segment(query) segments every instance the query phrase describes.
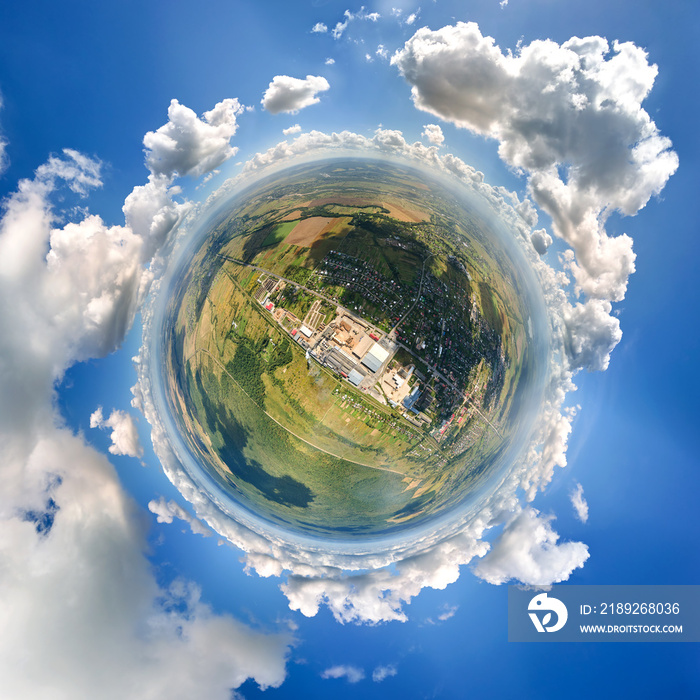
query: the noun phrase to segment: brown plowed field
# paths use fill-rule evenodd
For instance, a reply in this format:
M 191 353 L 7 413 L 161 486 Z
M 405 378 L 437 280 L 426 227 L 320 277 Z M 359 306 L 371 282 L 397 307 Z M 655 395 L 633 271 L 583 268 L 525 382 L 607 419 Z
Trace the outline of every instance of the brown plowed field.
M 318 217 L 310 217 L 299 222 L 284 240 L 285 244 L 296 245 L 302 247 L 310 247 L 314 241 L 332 228 L 338 218 Z
M 401 221 L 415 223 L 429 220 L 429 215 L 422 211 L 402 206 L 395 203 L 387 202 L 382 202 L 380 205 L 389 210 L 391 217 Z

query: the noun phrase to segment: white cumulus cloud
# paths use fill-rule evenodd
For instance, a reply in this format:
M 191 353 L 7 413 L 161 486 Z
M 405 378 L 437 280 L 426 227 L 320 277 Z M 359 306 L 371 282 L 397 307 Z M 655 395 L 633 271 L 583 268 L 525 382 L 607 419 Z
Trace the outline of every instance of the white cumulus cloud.
M 477 24 L 459 22 L 436 31 L 420 28 L 391 59 L 411 86 L 414 106 L 473 132 L 498 140 L 500 157 L 510 166 L 527 174 L 529 190 L 537 204 L 552 217 L 554 233 L 569 243 L 575 255 L 566 263 L 579 291 L 587 297 L 582 303 L 619 301 L 624 297 L 629 276 L 635 269 L 631 238 L 624 234 L 612 238 L 605 232 L 605 222 L 612 210 L 634 216 L 662 188 L 678 166 L 678 158 L 641 105 L 656 80 L 657 68 L 648 62 L 647 52 L 629 42 L 610 44 L 600 37 L 573 38 L 561 44 L 548 40 L 537 40 L 513 53 L 502 51 L 491 37 L 483 36 Z M 589 314 L 597 322 L 586 340 L 582 337 L 588 330 L 579 324 L 576 331 L 582 346 L 590 346 L 595 363 L 574 365 L 591 369 L 607 366 L 607 357 L 620 337 L 610 324 L 601 336 L 600 314 L 603 307 L 599 305 Z M 579 311 L 573 313 L 580 321 L 586 314 Z M 543 248 L 543 238 L 532 241 Z M 602 344 L 593 348 L 597 336 Z
M 283 129 L 283 133 L 285 136 L 297 133 L 300 133 L 302 130 L 301 126 L 298 124 L 293 125 L 293 126 Z
M 150 174 L 147 184 L 134 187 L 132 191 L 126 198 L 122 208 L 126 224 L 142 241 L 141 262 L 148 262 L 161 247 L 169 234 L 189 209 L 189 204 L 179 203 L 173 199 L 180 194 L 180 188 L 172 185 L 172 179 L 163 175 Z
M 531 235 L 531 240 L 534 248 L 539 255 L 544 255 L 551 244 L 552 244 L 553 240 L 550 234 L 544 228 L 534 231 Z
M 262 687 L 279 685 L 285 677 L 285 658 L 291 638 L 286 634 L 262 634 L 227 616 L 217 616 L 199 600 L 197 587 L 181 583 L 159 589 L 146 556 L 146 543 L 138 509 L 123 490 L 114 471 L 106 459 L 65 430 L 42 423 L 32 450 L 21 453 L 21 440 L 11 439 L 2 429 L 0 440 L 13 450 L 13 458 L 3 464 L 4 471 L 22 471 L 25 493 L 3 494 L 0 527 L 0 556 L 5 564 L 0 572 L 2 635 L 0 642 L 0 670 L 5 698 L 45 697 L 49 688 L 52 697 L 116 700 L 127 697 L 164 697 L 187 700 L 199 694 L 222 700 L 230 698 L 230 689 L 253 677 Z M 43 492 L 30 493 L 26 489 L 35 479 L 42 480 L 52 478 L 44 506 L 31 502 Z M 33 518 L 41 518 L 45 529 L 41 532 Z M 46 529 L 46 515 L 53 520 Z
M 577 482 L 576 486 L 570 495 L 571 502 L 577 517 L 582 523 L 586 523 L 588 519 L 589 511 L 588 504 L 583 494 L 583 488 L 581 484 Z
M 124 455 L 134 457 L 142 457 L 143 449 L 140 443 L 137 426 L 133 416 L 124 411 L 114 409 L 105 421 L 101 405 L 90 415 L 90 428 L 111 429 L 111 438 L 112 444 L 109 448 L 109 452 L 115 455 Z
M 328 26 L 321 22 L 318 22 L 312 27 L 311 32 L 314 33 L 326 33 L 328 30 Z
M 564 310 L 565 336 L 566 347 L 574 367 L 579 367 L 594 371 L 602 371 L 607 369 L 610 359 L 610 354 L 622 337 L 619 319 L 611 314 L 612 306 L 609 301 L 593 299 L 583 303 L 577 303 L 573 306 L 569 306 Z
M 390 621 L 406 621 L 407 617 L 403 607 L 425 587 L 441 590 L 459 578 L 460 566 L 468 563 L 476 556 L 482 556 L 488 551 L 488 545 L 479 539 L 485 527 L 483 522 L 478 521 L 457 535 L 432 546 L 424 546 L 418 554 L 399 558 L 392 569 L 380 567 L 367 572 L 344 576 L 327 571 L 312 572 L 289 576 L 281 588 L 290 601 L 290 607 L 309 617 L 317 614 L 320 604 L 326 604 L 339 622 L 362 622 L 372 624 Z
M 281 112 L 290 113 L 295 113 L 304 108 L 319 102 L 321 99 L 316 94 L 327 90 L 331 87 L 327 80 L 321 76 L 307 75 L 305 79 L 296 78 L 284 75 L 279 75 L 274 77 L 263 96 L 261 103 L 266 110 L 273 114 L 277 114 Z
M 120 342 L 133 319 L 142 278 L 141 258 L 143 241 L 126 226 L 107 226 L 99 216 L 89 215 L 77 222 L 55 229 L 50 197 L 64 177 L 72 178 L 67 184 L 72 190 L 80 190 L 88 181 L 99 183 L 97 163 L 89 161 L 85 171 L 72 153 L 62 165 L 53 157 L 47 168 L 39 168 L 34 179 L 22 181 L 18 191 L 6 200 L 5 213 L 0 224 L 0 273 L 5 287 L 4 296 L 8 317 L 17 316 L 18 329 L 25 330 L 24 342 L 47 342 L 44 354 L 53 360 L 56 373 L 62 371 L 68 358 L 83 359 L 107 354 Z M 5 346 L 14 346 L 19 339 L 5 338 Z
M 442 130 L 439 125 L 432 124 L 428 124 L 424 126 L 424 130 L 421 135 L 428 140 L 431 144 L 438 146 L 442 145 L 445 139 Z
M 217 167 L 234 155 L 238 149 L 230 145 L 230 140 L 237 131 L 237 117 L 244 109 L 236 98 L 228 98 L 215 105 L 213 109 L 204 113 L 204 120 L 200 119 L 193 110 L 173 99 L 168 110 L 168 122 L 154 132 L 147 132 L 143 141 L 147 150 L 146 161 L 153 175 L 164 175 L 168 177 L 189 175 L 198 177 Z
M 54 202 L 69 190 L 83 197 L 101 182 L 99 161 L 67 149 L 62 156 L 53 156 L 7 198 L 0 222 L 0 443 L 3 455 L 3 488 L 0 494 L 0 627 L 0 672 L 4 698 L 44 697 L 117 700 L 127 697 L 165 697 L 182 700 L 198 696 L 228 700 L 232 690 L 251 677 L 262 687 L 277 686 L 284 680 L 286 657 L 292 640 L 288 632 L 263 634 L 226 615 L 216 615 L 200 601 L 198 588 L 179 580 L 161 588 L 148 559 L 143 513 L 125 492 L 109 460 L 67 429 L 56 407 L 55 387 L 73 363 L 106 355 L 121 345 L 154 272 L 148 267 L 179 218 L 169 173 L 155 176 L 125 204 L 125 225 L 110 225 L 87 212 L 59 227 L 67 213 L 56 211 Z M 106 421 L 99 410 L 91 422 L 112 429 L 113 452 L 140 453 L 130 416 L 114 411 Z M 198 162 L 182 151 L 181 162 Z M 217 124 L 220 118 L 210 113 L 209 125 Z M 192 152 L 202 155 L 195 138 Z
M 192 532 L 207 537 L 211 536 L 211 530 L 204 526 L 200 520 L 194 517 L 173 500 L 167 501 L 162 497 L 157 500 L 151 500 L 148 505 L 148 509 L 157 516 L 157 522 L 171 524 L 175 518 L 188 523 Z
M 535 509 L 526 508 L 509 523 L 495 542 L 492 549 L 474 568 L 474 572 L 480 577 L 492 584 L 502 584 L 512 580 L 535 586 L 543 586 L 568 579 L 574 569 L 580 568 L 589 557 L 588 546 L 579 542 L 569 542 L 557 544 L 559 536 L 551 526 L 552 516 L 541 516 Z

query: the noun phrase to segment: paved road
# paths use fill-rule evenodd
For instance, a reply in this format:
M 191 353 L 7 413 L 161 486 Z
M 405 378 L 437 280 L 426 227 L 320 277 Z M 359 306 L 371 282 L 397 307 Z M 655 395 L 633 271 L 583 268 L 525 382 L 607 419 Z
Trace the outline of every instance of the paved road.
M 395 331 L 413 310 L 418 302 L 420 298 L 425 277 L 425 267 L 427 262 L 430 258 L 435 256 L 435 254 L 430 254 L 432 255 L 427 256 L 423 263 L 420 282 L 419 289 L 413 304 L 406 312 L 403 317 L 399 320 L 391 330 L 389 335 L 395 334 Z

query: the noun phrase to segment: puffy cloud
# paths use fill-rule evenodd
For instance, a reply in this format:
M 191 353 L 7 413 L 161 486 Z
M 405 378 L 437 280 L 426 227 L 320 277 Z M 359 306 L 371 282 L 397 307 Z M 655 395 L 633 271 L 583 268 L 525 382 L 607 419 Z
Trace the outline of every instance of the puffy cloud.
M 155 176 L 163 175 L 170 178 L 176 175 L 198 177 L 217 167 L 234 155 L 238 149 L 230 146 L 230 140 L 237 131 L 237 117 L 244 109 L 236 98 L 228 98 L 215 105 L 213 109 L 204 113 L 204 120 L 199 119 L 194 111 L 173 99 L 168 110 L 168 122 L 154 132 L 148 132 L 145 136 L 143 142 L 146 148 L 146 159 L 148 167 Z
M 336 60 L 331 57 L 327 57 L 325 61 L 325 65 L 334 65 Z
M 561 45 L 547 39 L 522 47 L 516 55 L 502 52 L 491 37 L 483 37 L 476 23 L 460 23 L 437 31 L 421 28 L 392 59 L 412 87 L 413 100 L 418 108 L 499 141 L 499 153 L 507 163 L 530 172 L 551 172 L 552 166 L 569 166 L 568 180 L 577 194 L 597 195 L 606 199 L 605 205 L 632 214 L 642 207 L 653 193 L 660 191 L 678 162 L 668 140 L 661 136 L 641 105 L 652 86 L 658 69 L 648 63 L 645 51 L 630 43 L 614 43 L 611 57 L 609 44 L 601 37 L 574 38 Z
M 211 531 L 203 525 L 201 521 L 194 517 L 178 504 L 172 500 L 166 502 L 162 496 L 160 499 L 150 501 L 148 505 L 148 509 L 157 516 L 157 522 L 171 524 L 175 518 L 188 523 L 192 532 L 207 537 L 211 536 Z
M 650 91 L 657 73 L 656 65 L 649 65 L 645 51 L 629 42 L 610 45 L 602 37 L 573 38 L 560 45 L 550 40 L 536 41 L 514 53 L 502 51 L 491 37 L 484 37 L 476 24 L 459 22 L 436 31 L 420 28 L 391 59 L 412 87 L 412 97 L 416 107 L 472 131 L 498 140 L 500 157 L 511 166 L 528 174 L 529 189 L 538 205 L 552 217 L 554 233 L 567 241 L 576 255 L 568 264 L 578 291 L 595 300 L 618 301 L 624 298 L 629 275 L 635 270 L 631 239 L 628 235 L 609 237 L 605 231 L 606 218 L 614 211 L 633 216 L 653 195 L 659 193 L 678 166 L 678 158 L 641 105 Z M 594 338 L 583 340 L 583 333 L 600 334 L 600 323 L 588 330 L 579 324 L 576 331 L 583 346 L 598 344 Z M 607 322 L 607 341 L 618 336 Z M 533 241 L 540 253 L 545 241 L 540 236 Z M 598 322 L 602 306 L 589 313 Z M 600 358 L 596 366 L 607 367 L 608 358 Z M 616 343 L 608 342 L 608 354 Z
M 577 482 L 576 486 L 570 495 L 571 502 L 577 517 L 582 523 L 586 523 L 588 519 L 589 509 L 588 504 L 583 495 L 583 488 L 581 484 Z
M 70 223 L 61 229 L 52 229 L 49 238 L 50 249 L 46 259 L 46 272 L 43 276 L 42 301 L 44 305 L 43 311 L 54 324 L 54 330 L 73 347 L 72 351 L 82 357 L 105 354 L 118 345 L 133 321 L 136 300 L 142 272 L 140 265 L 141 240 L 127 228 L 119 226 L 107 226 L 98 216 L 89 216 L 78 223 Z
M 580 568 L 589 557 L 588 546 L 579 542 L 556 543 L 560 536 L 550 526 L 553 516 L 541 516 L 535 509 L 526 508 L 509 523 L 497 539 L 492 549 L 474 568 L 474 572 L 480 577 L 492 584 L 501 584 L 511 580 L 534 586 L 545 586 L 568 579 L 574 569 Z
M 380 666 L 381 665 L 376 667 L 373 671 L 372 676 L 372 680 L 378 683 L 384 681 L 386 678 L 398 675 L 397 674 L 397 669 L 395 665 Z
M 64 420 L 56 414 L 54 388 L 72 363 L 104 355 L 118 347 L 131 324 L 150 271 L 146 268 L 174 221 L 152 222 L 167 204 L 162 196 L 147 207 L 148 190 L 139 192 L 124 211 L 130 221 L 124 226 L 109 226 L 99 217 L 81 213 L 82 219 L 57 228 L 52 198 L 62 184 L 80 196 L 101 183 L 99 162 L 69 149 L 37 169 L 34 179 L 20 181 L 17 192 L 7 198 L 0 224 L 0 437 L 3 457 L 3 487 L 0 499 L 0 576 L 1 606 L 0 672 L 4 697 L 106 698 L 143 697 L 190 698 L 198 694 L 224 700 L 249 677 L 263 687 L 280 685 L 285 675 L 285 661 L 291 640 L 289 633 L 262 634 L 225 615 L 216 615 L 200 600 L 197 588 L 180 581 L 161 589 L 147 557 L 144 515 L 124 491 L 109 460 L 62 426 Z M 113 451 L 139 453 L 130 416 L 114 411 L 106 421 L 99 411 L 91 422 L 113 428 Z
M 573 369 L 585 368 L 591 371 L 605 371 L 609 365 L 610 353 L 619 342 L 622 336 L 618 318 L 611 315 L 611 306 L 610 302 L 598 299 L 593 299 L 583 303 L 577 303 L 564 309 L 565 339 L 567 349 Z
M 554 240 L 545 229 L 538 229 L 531 234 L 531 241 L 534 248 L 538 254 L 543 255 L 547 252 L 547 250 Z
M 132 416 L 124 411 L 113 410 L 108 419 L 104 419 L 101 405 L 90 415 L 90 428 L 111 429 L 111 436 L 112 444 L 109 449 L 110 454 L 136 457 L 141 457 L 143 453 L 135 420 Z
M 570 362 L 564 348 L 557 346 L 551 358 L 544 398 L 539 414 L 538 421 L 525 457 L 518 485 L 525 493 L 527 501 L 531 502 L 536 496 L 538 488 L 543 489 L 551 480 L 556 467 L 563 468 L 567 463 L 566 452 L 572 421 L 576 413 L 576 409 L 566 405 L 567 398 L 576 388 L 573 382 L 573 371 L 569 366 Z M 555 338 L 561 338 L 561 313 L 567 306 L 561 290 L 555 291 L 559 276 L 550 269 L 550 276 L 540 278 L 545 287 L 545 295 L 553 310 L 552 323 L 555 329 Z
M 325 679 L 338 679 L 345 678 L 349 683 L 353 684 L 357 683 L 365 678 L 365 672 L 360 668 L 349 665 L 336 665 L 324 670 L 320 675 Z
M 291 638 L 286 634 L 261 634 L 227 616 L 216 616 L 200 601 L 197 588 L 179 583 L 164 589 L 158 587 L 145 554 L 146 546 L 141 517 L 121 487 L 110 463 L 75 436 L 49 424 L 40 426 L 35 444 L 25 452 L 19 439 L 0 430 L 5 457 L 4 470 L 22 470 L 26 487 L 30 479 L 51 476 L 55 485 L 50 491 L 53 522 L 43 534 L 31 519 L 17 514 L 16 507 L 31 504 L 31 493 L 2 493 L 3 516 L 0 526 L 0 555 L 5 564 L 0 572 L 2 636 L 0 640 L 0 673 L 3 679 L 3 696 L 8 698 L 53 697 L 120 699 L 126 697 L 167 697 L 185 700 L 201 693 L 207 697 L 228 699 L 232 688 L 253 677 L 261 686 L 278 686 L 285 677 L 285 658 Z
M 68 223 L 62 228 L 52 228 L 54 217 L 49 199 L 57 184 L 57 178 L 69 177 L 68 186 L 74 189 L 76 181 L 80 189 L 88 180 L 97 181 L 95 161 L 87 161 L 87 174 L 72 155 L 63 168 L 52 158 L 51 169 L 40 168 L 34 180 L 21 181 L 18 192 L 8 198 L 0 227 L 0 284 L 3 288 L 7 317 L 15 317 L 17 327 L 25 332 L 14 340 L 6 337 L 4 345 L 14 347 L 18 342 L 46 343 L 43 354 L 53 358 L 55 371 L 60 374 L 69 357 L 79 359 L 107 354 L 118 345 L 133 319 L 142 276 L 141 259 L 143 241 L 127 227 L 106 225 L 98 216 L 87 216 L 77 223 Z
M 314 33 L 326 33 L 328 30 L 328 26 L 321 22 L 318 22 L 312 27 L 311 32 Z
M 458 534 L 431 546 L 420 546 L 415 554 L 398 556 L 393 568 L 377 567 L 367 572 L 344 576 L 341 572 L 316 572 L 312 575 L 290 575 L 281 588 L 289 600 L 291 608 L 309 617 L 317 614 L 320 604 L 325 603 L 339 622 L 361 622 L 372 624 L 390 621 L 404 621 L 408 619 L 402 605 L 409 602 L 425 587 L 441 590 L 458 579 L 460 566 L 469 563 L 474 556 L 482 556 L 488 551 L 488 545 L 479 539 L 485 526 L 480 520 Z M 355 566 L 363 566 L 362 561 Z
M 285 129 L 283 129 L 283 133 L 285 136 L 297 133 L 299 133 L 303 130 L 299 124 L 296 124 L 292 126 Z
M 124 203 L 125 226 L 109 226 L 98 216 L 88 214 L 78 221 L 57 228 L 50 198 L 61 185 L 84 197 L 90 187 L 101 187 L 100 162 L 67 148 L 62 157 L 53 156 L 37 170 L 33 179 L 20 182 L 18 190 L 6 200 L 5 213 L 0 224 L 0 283 L 6 286 L 5 300 L 13 299 L 7 313 L 17 316 L 18 327 L 23 327 L 33 343 L 45 343 L 45 352 L 53 356 L 55 373 L 60 376 L 69 358 L 76 360 L 102 356 L 117 348 L 133 321 L 138 303 L 142 300 L 152 278 L 152 271 L 145 269 L 189 207 L 172 199 L 180 192 L 168 176 L 151 174 L 146 185 L 135 187 Z M 212 153 L 198 140 L 190 141 L 191 151 L 187 151 L 185 140 L 179 141 L 179 156 L 197 170 Z M 222 105 L 238 101 L 225 100 L 205 115 L 212 126 L 222 122 Z M 154 134 L 170 133 L 165 126 Z M 15 341 L 6 337 L 5 343 L 12 346 Z
M 383 44 L 379 44 L 376 50 L 375 54 L 378 56 L 382 59 L 387 60 L 389 59 L 389 53 L 387 49 Z
M 137 306 L 144 297 L 152 278 L 152 272 L 143 266 L 149 264 L 191 205 L 174 201 L 181 189 L 171 184 L 174 173 L 152 173 L 145 185 L 135 187 L 124 202 L 125 226 L 109 226 L 98 216 L 90 215 L 55 229 L 50 197 L 61 184 L 84 197 L 90 188 L 101 186 L 100 162 L 67 148 L 62 157 L 54 156 L 36 170 L 34 179 L 21 181 L 17 192 L 8 198 L 1 228 L 2 267 L 8 279 L 30 280 L 15 304 L 18 309 L 26 303 L 25 318 L 34 320 L 30 331 L 47 339 L 54 335 L 53 353 L 58 359 L 60 347 L 64 347 L 63 357 L 71 356 L 77 360 L 106 354 L 118 346 L 133 321 Z M 209 124 L 199 123 L 204 129 L 194 128 L 188 137 L 181 117 L 183 111 L 193 113 L 175 102 L 170 109 L 176 120 L 149 134 L 158 138 L 146 139 L 155 147 L 147 155 L 147 163 L 152 166 L 154 157 L 162 167 L 167 149 L 165 142 L 172 139 L 171 166 L 178 159 L 193 172 L 204 171 L 215 161 L 219 161 L 223 151 L 215 152 L 216 137 L 206 129 L 231 131 L 226 121 L 238 100 L 225 100 L 204 115 Z
M 294 78 L 286 75 L 278 75 L 273 78 L 261 101 L 263 108 L 273 114 L 277 114 L 281 112 L 295 113 L 302 109 L 320 101 L 316 93 L 330 89 L 328 81 L 322 76 L 307 75 L 305 79 Z
M 185 203 L 179 203 L 172 199 L 180 193 L 180 188 L 171 184 L 171 179 L 162 175 L 158 176 L 151 175 L 145 185 L 136 186 L 126 198 L 122 208 L 127 226 L 142 239 L 143 243 L 141 254 L 141 262 L 148 262 L 161 247 L 169 234 L 189 209 L 189 205 Z
M 169 121 L 154 132 L 148 132 L 144 138 L 146 149 L 146 163 L 150 171 L 147 183 L 134 188 L 126 198 L 122 208 L 127 227 L 142 240 L 141 263 L 149 263 L 162 247 L 171 231 L 181 222 L 192 206 L 190 202 L 178 202 L 174 199 L 181 194 L 181 188 L 172 182 L 178 175 L 205 176 L 201 184 L 205 184 L 217 171 L 216 167 L 235 154 L 238 149 L 230 146 L 230 140 L 237 130 L 237 116 L 245 109 L 236 98 L 227 98 L 215 105 L 213 109 L 204 113 L 204 120 L 200 120 L 194 112 L 174 99 L 168 108 Z M 142 279 L 139 300 L 143 300 L 154 275 L 147 273 Z
M 445 139 L 442 130 L 439 125 L 432 124 L 428 124 L 424 126 L 424 130 L 421 135 L 428 140 L 432 144 L 438 146 L 442 145 Z

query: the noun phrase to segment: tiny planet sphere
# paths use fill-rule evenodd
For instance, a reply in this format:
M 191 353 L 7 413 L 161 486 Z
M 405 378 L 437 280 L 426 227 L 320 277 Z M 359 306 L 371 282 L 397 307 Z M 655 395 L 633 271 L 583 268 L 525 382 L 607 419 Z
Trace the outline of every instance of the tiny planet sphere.
M 230 500 L 263 521 L 303 535 L 330 538 L 376 537 L 425 524 L 458 507 L 509 460 L 532 403 L 535 352 L 530 321 L 534 301 L 511 249 L 467 201 L 428 173 L 390 162 L 344 158 L 296 166 L 266 178 L 233 197 L 206 228 L 181 262 L 170 286 L 162 330 L 162 378 L 168 409 L 187 451 L 215 488 L 214 500 Z

